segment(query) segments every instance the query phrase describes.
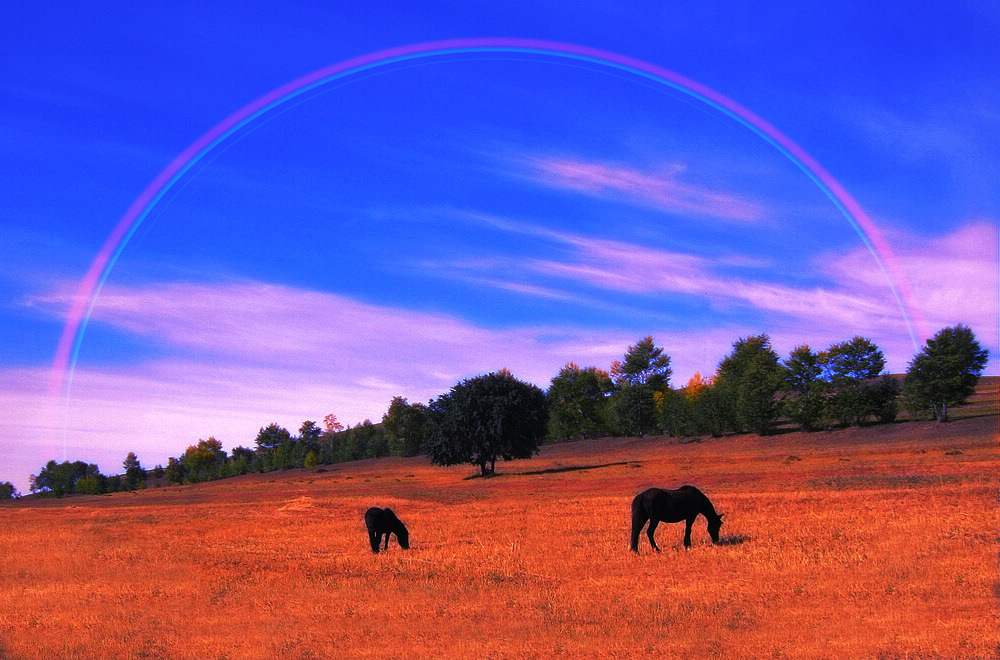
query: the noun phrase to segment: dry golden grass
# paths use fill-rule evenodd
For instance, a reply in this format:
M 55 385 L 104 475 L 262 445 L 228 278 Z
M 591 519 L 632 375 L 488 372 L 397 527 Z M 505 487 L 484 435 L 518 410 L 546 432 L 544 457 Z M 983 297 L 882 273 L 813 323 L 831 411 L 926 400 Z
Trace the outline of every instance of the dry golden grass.
M 765 438 L 746 436 L 684 444 L 665 438 L 604 440 L 549 446 L 534 460 L 499 465 L 494 479 L 468 479 L 475 467 L 434 468 L 421 458 L 369 461 L 317 470 L 265 474 L 194 486 L 149 489 L 135 494 L 15 502 L 0 506 L 0 655 L 4 658 L 626 658 L 996 658 L 1000 653 L 997 417 L 995 413 L 942 425 L 919 422 L 807 435 L 791 433 Z M 627 550 L 631 496 L 648 485 L 698 484 L 726 514 L 722 545 L 712 546 L 700 518 L 689 551 L 682 549 L 683 525 L 661 525 L 656 536 L 664 551 L 657 556 L 645 543 L 637 557 Z M 411 530 L 412 549 L 404 553 L 393 540 L 387 553 L 371 555 L 361 517 L 371 505 L 391 506 Z

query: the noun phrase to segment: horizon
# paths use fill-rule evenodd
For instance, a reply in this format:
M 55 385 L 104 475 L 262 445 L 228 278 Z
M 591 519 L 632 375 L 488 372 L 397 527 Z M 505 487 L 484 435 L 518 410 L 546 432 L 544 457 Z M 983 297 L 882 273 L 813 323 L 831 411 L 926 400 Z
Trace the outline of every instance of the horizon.
M 676 388 L 697 372 L 708 377 L 738 338 L 767 332 L 782 359 L 803 342 L 818 351 L 861 334 L 883 348 L 889 373 L 904 373 L 915 352 L 939 329 L 964 322 L 991 353 L 984 375 L 999 375 L 997 208 L 1000 87 L 986 56 L 1000 31 L 998 11 L 973 5 L 914 12 L 849 5 L 836 15 L 774 3 L 746 14 L 718 2 L 701 9 L 663 8 L 640 2 L 623 9 L 576 9 L 576 21 L 559 22 L 567 3 L 550 1 L 528 13 L 490 14 L 444 6 L 419 12 L 386 2 L 387 16 L 344 9 L 290 11 L 207 9 L 185 16 L 155 5 L 104 12 L 68 2 L 56 16 L 25 6 L 8 19 L 11 52 L 0 89 L 0 128 L 17 165 L 8 167 L 4 200 L 3 355 L 0 406 L 9 422 L 0 437 L 0 476 L 26 494 L 28 479 L 50 460 L 83 460 L 113 474 L 130 450 L 150 467 L 213 435 L 228 449 L 253 442 L 257 429 L 275 421 L 290 430 L 333 412 L 344 425 L 380 420 L 393 395 L 421 402 L 448 390 L 457 380 L 502 368 L 544 389 L 566 362 L 605 369 L 648 334 L 671 356 Z M 670 71 L 747 109 L 815 160 L 871 220 L 864 232 L 808 172 L 749 126 L 690 93 L 597 61 L 567 60 L 552 52 L 449 52 L 422 59 L 381 63 L 288 99 L 205 151 L 116 243 L 112 232 L 161 172 L 207 132 L 247 105 L 314 72 L 390 49 L 450 39 L 481 41 L 500 32 L 539 43 L 571 44 Z M 94 293 L 56 399 L 47 388 L 89 276 Z M 104 273 L 87 275 L 110 244 Z

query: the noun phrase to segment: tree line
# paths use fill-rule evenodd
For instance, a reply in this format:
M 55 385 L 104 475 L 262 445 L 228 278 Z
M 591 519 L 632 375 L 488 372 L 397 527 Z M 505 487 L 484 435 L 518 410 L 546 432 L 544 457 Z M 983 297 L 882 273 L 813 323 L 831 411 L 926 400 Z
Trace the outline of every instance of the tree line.
M 710 435 L 715 437 L 746 432 L 768 435 L 784 419 L 809 432 L 841 426 L 893 422 L 902 408 L 913 417 L 925 416 L 947 422 L 949 408 L 964 402 L 973 391 L 989 356 L 967 326 L 944 327 L 915 355 L 902 382 L 885 372 L 885 355 L 871 339 L 858 336 L 816 352 L 808 345 L 797 346 L 784 360 L 775 352 L 766 333 L 737 339 L 710 378 L 696 374 L 681 388 L 671 386 L 671 358 L 649 335 L 633 345 L 606 370 L 568 363 L 552 379 L 547 391 L 515 378 L 507 369 L 463 380 L 425 405 L 394 396 L 379 424 L 366 421 L 345 429 L 333 414 L 325 416 L 322 427 L 307 419 L 295 435 L 276 423 L 260 428 L 253 448 L 238 446 L 228 454 L 214 436 L 190 446 L 178 457 L 170 457 L 167 465 L 145 470 L 133 451 L 124 458 L 122 475 L 104 476 L 94 464 L 49 461 L 31 480 L 31 491 L 56 496 L 72 493 L 100 494 L 145 487 L 149 475 L 165 478 L 167 484 L 194 483 L 257 472 L 318 466 L 369 458 L 426 454 L 435 465 L 471 464 L 485 477 L 494 473 L 497 459 L 531 458 L 546 438 L 553 441 L 610 436 L 640 436 L 656 432 L 677 437 Z M 0 496 L 16 497 L 12 486 L 0 484 Z

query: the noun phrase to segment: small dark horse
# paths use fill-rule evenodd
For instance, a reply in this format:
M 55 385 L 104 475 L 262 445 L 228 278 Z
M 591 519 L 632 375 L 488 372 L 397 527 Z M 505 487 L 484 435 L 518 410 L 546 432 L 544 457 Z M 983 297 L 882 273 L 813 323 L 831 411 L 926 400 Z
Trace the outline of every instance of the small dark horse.
M 409 537 L 407 528 L 403 524 L 389 508 L 382 509 L 377 507 L 372 507 L 365 513 L 365 521 L 373 554 L 378 553 L 383 533 L 385 537 L 384 549 L 388 548 L 390 534 L 395 534 L 402 549 L 409 549 Z
M 671 523 L 685 521 L 686 525 L 684 540 L 684 546 L 689 549 L 692 525 L 699 514 L 704 515 L 708 522 L 708 531 L 714 543 L 718 543 L 722 515 L 717 514 L 709 499 L 699 490 L 693 486 L 686 485 L 674 490 L 651 488 L 637 495 L 631 505 L 632 520 L 631 541 L 631 550 L 638 553 L 638 539 L 643 526 L 649 521 L 647 535 L 653 550 L 659 551 L 654 539 L 654 533 L 659 522 Z

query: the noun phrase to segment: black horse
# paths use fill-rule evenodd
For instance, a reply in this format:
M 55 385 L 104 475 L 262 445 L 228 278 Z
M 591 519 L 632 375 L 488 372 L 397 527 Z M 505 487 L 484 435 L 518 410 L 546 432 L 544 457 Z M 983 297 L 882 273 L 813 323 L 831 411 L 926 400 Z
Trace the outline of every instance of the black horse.
M 400 547 L 404 549 L 409 549 L 409 539 L 408 530 L 390 508 L 371 507 L 365 514 L 365 521 L 373 554 L 378 553 L 383 533 L 385 537 L 384 549 L 388 548 L 390 534 L 395 534 Z
M 638 552 L 638 539 L 643 526 L 649 521 L 647 535 L 653 550 L 659 551 L 654 539 L 654 533 L 659 522 L 671 523 L 685 521 L 686 525 L 684 540 L 684 546 L 689 549 L 692 525 L 699 514 L 704 515 L 708 522 L 708 531 L 714 543 L 718 543 L 722 515 L 717 513 L 708 498 L 694 486 L 686 485 L 674 490 L 651 488 L 637 495 L 633 500 L 631 507 L 632 516 L 631 547 L 632 552 Z

